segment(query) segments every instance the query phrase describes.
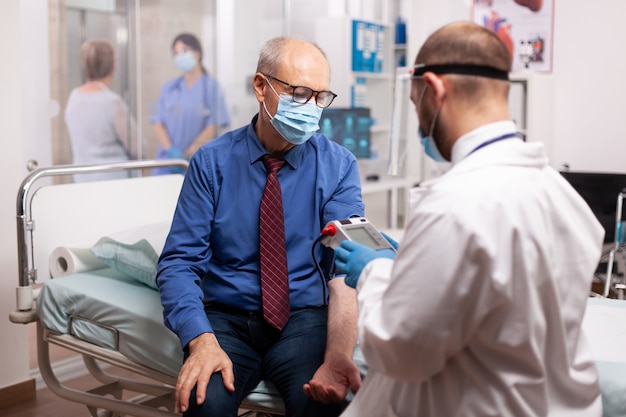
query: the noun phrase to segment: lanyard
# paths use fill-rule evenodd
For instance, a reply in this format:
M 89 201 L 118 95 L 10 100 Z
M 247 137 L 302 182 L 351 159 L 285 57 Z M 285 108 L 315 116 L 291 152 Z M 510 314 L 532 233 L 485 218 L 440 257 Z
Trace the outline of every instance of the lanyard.
M 521 133 L 517 132 L 515 133 L 508 133 L 497 137 L 486 141 L 481 144 L 475 148 L 470 152 L 469 152 L 468 156 L 480 149 L 487 146 L 499 141 L 510 138 L 515 137 L 521 138 L 523 137 Z

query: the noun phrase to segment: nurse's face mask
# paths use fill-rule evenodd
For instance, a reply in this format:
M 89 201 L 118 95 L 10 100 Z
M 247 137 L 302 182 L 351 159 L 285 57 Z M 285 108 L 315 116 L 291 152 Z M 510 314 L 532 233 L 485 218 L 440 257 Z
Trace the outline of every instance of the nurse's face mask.
M 193 70 L 197 64 L 197 61 L 193 50 L 187 50 L 179 53 L 175 53 L 174 58 L 174 63 L 181 71 L 185 72 L 189 72 Z
M 270 76 L 264 75 L 266 81 L 272 91 L 279 99 L 276 113 L 273 117 L 267 109 L 265 101 L 263 102 L 264 110 L 270 118 L 270 122 L 275 129 L 284 139 L 293 144 L 298 145 L 306 142 L 319 128 L 319 122 L 323 109 L 331 104 L 336 95 L 329 91 L 323 91 L 317 92 L 305 87 L 292 86 L 289 84 Z M 293 88 L 293 95 L 278 94 L 272 85 L 269 79 L 273 79 Z M 313 93 L 317 93 L 316 99 L 312 100 Z

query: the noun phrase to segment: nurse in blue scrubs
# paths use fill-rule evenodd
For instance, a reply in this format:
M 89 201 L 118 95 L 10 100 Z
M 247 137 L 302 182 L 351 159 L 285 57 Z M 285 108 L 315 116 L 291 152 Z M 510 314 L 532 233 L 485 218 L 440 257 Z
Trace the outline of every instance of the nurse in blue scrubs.
M 220 128 L 227 127 L 230 121 L 225 102 L 223 93 L 217 81 L 209 75 L 202 65 L 202 48 L 198 39 L 192 34 L 185 33 L 177 35 L 172 44 L 172 48 L 174 63 L 182 72 L 181 76 L 166 83 L 162 89 L 156 111 L 151 118 L 159 144 L 156 159 L 174 158 L 189 159 L 204 144 L 216 137 Z M 154 174 L 164 174 L 177 171 L 176 169 L 160 168 L 153 171 Z

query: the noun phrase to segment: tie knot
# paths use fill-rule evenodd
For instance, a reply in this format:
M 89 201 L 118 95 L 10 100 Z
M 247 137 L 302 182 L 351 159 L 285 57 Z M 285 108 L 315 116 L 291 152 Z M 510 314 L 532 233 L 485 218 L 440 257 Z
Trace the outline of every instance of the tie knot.
M 263 161 L 267 170 L 268 170 L 268 173 L 275 173 L 284 165 L 285 161 L 284 159 L 271 155 L 268 154 L 263 156 Z

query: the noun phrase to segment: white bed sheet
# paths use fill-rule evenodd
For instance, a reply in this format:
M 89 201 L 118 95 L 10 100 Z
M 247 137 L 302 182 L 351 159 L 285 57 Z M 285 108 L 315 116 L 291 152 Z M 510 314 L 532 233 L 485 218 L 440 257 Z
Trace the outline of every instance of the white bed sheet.
M 589 298 L 583 325 L 583 329 L 588 339 L 599 374 L 599 381 L 602 395 L 603 409 L 603 417 L 626 417 L 626 301 L 622 300 L 595 298 Z

